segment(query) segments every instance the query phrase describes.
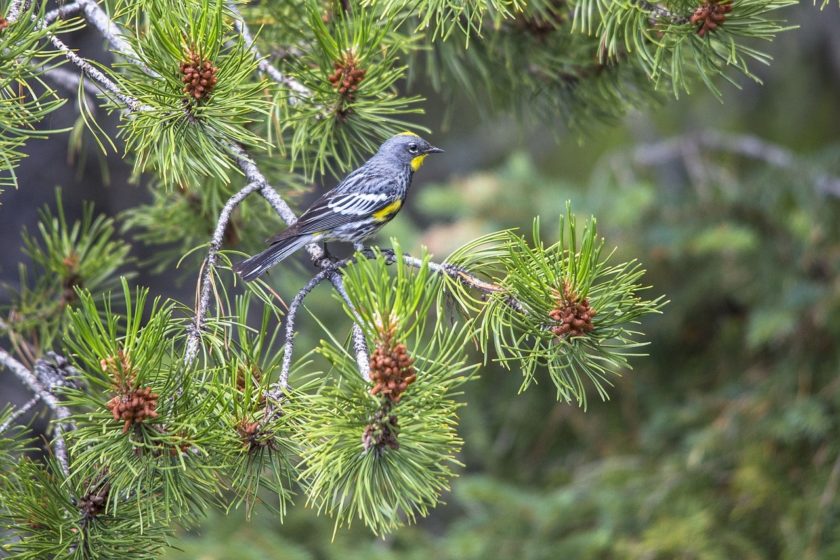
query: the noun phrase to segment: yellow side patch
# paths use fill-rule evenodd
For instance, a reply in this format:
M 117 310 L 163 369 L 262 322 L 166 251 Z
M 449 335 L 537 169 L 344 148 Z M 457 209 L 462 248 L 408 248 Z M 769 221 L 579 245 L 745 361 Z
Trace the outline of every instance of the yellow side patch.
M 410 165 L 412 170 L 416 172 L 423 164 L 427 154 L 423 154 L 415 157 L 411 160 Z
M 393 202 L 387 205 L 381 209 L 373 213 L 373 217 L 376 221 L 383 222 L 389 220 L 392 216 L 398 212 L 402 205 L 402 200 L 398 199 Z
M 406 136 L 419 137 L 417 134 L 409 131 L 405 131 L 400 133 L 399 133 L 395 136 Z

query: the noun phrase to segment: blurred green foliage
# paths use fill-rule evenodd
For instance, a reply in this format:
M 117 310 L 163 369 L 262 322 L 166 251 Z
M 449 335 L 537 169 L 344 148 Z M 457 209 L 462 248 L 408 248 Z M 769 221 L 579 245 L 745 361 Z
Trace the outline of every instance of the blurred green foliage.
M 238 558 L 247 547 L 257 557 L 339 559 L 486 559 L 692 559 L 837 558 L 840 554 L 840 443 L 834 436 L 840 422 L 840 198 L 820 191 L 815 175 L 840 176 L 840 146 L 836 130 L 838 107 L 827 102 L 839 84 L 823 66 L 799 67 L 788 43 L 780 45 L 776 70 L 765 77 L 768 87 L 722 105 L 703 96 L 588 139 L 582 147 L 565 141 L 534 156 L 514 148 L 485 171 L 476 171 L 416 190 L 414 220 L 397 219 L 388 232 L 414 251 L 422 244 L 438 257 L 481 234 L 527 223 L 537 213 L 549 229 L 569 198 L 580 216 L 596 214 L 608 248 L 621 247 L 617 258 L 639 257 L 648 269 L 645 279 L 672 300 L 664 315 L 647 318 L 642 328 L 653 345 L 628 376 L 620 380 L 609 404 L 592 397 L 588 413 L 554 400 L 552 385 L 541 384 L 511 400 L 522 378 L 497 366 L 483 369 L 481 379 L 465 388 L 467 405 L 462 410 L 463 462 L 469 467 L 430 517 L 381 541 L 354 527 L 331 538 L 332 521 L 303 508 L 293 508 L 282 530 L 265 514 L 247 523 L 236 517 L 208 521 L 198 533 L 185 534 L 168 558 Z M 688 148 L 700 124 L 759 135 L 795 148 L 796 166 L 781 168 L 718 148 L 686 149 L 649 166 L 634 160 L 640 137 L 656 138 L 682 130 Z M 767 110 L 799 95 L 815 109 L 810 114 L 794 103 L 788 112 Z M 469 157 L 471 147 L 456 146 L 453 152 Z M 807 82 L 815 93 L 804 98 Z

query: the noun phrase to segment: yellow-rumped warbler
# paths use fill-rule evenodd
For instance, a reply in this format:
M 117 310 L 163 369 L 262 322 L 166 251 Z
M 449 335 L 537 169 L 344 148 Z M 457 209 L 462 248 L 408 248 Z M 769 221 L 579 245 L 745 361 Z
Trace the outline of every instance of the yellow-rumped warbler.
M 414 172 L 420 168 L 426 156 L 431 153 L 439 153 L 443 151 L 413 133 L 402 133 L 384 141 L 377 153 L 360 167 L 349 174 L 333 189 L 327 192 L 302 214 L 296 223 L 268 241 L 271 245 L 268 249 L 236 265 L 234 269 L 245 281 L 251 281 L 308 243 L 334 240 L 351 242 L 359 248 L 362 241 L 376 232 L 399 212 L 407 195 Z

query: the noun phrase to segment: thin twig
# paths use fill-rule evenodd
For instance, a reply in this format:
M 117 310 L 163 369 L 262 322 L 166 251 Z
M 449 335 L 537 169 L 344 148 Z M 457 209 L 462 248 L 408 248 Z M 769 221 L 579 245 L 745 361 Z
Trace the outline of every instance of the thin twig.
M 273 409 L 273 403 L 280 401 L 288 385 L 288 379 L 291 369 L 291 364 L 294 342 L 295 326 L 297 314 L 306 296 L 319 284 L 331 276 L 334 270 L 325 268 L 312 277 L 296 295 L 290 303 L 286 318 L 284 345 L 284 353 L 278 379 L 270 388 L 268 392 L 269 397 L 267 407 L 269 414 Z
M 82 7 L 86 20 L 99 31 L 102 36 L 111 44 L 118 53 L 131 58 L 139 62 L 136 54 L 129 42 L 124 39 L 119 31 L 119 28 L 102 8 L 97 4 L 95 0 L 77 0 L 78 4 Z
M 671 23 L 676 24 L 684 24 L 689 23 L 690 17 L 677 14 L 657 4 L 652 3 L 645 0 L 635 0 L 635 3 L 644 11 L 650 14 L 651 18 L 655 20 L 658 19 L 666 20 Z
M 234 16 L 234 25 L 236 29 L 242 36 L 258 63 L 259 70 L 276 82 L 290 89 L 293 94 L 289 99 L 290 104 L 297 103 L 300 99 L 308 97 L 312 94 L 309 89 L 296 80 L 283 74 L 264 57 L 259 51 L 256 46 L 255 38 L 251 35 L 250 31 L 242 15 L 239 11 L 234 2 L 228 2 L 228 8 Z
M 55 67 L 43 73 L 45 77 L 57 85 L 65 89 L 69 93 L 76 93 L 81 79 L 80 74 L 68 70 L 60 67 Z M 93 105 L 93 98 L 100 93 L 100 89 L 90 81 L 84 80 L 82 86 L 85 92 L 88 105 Z
M 141 104 L 138 100 L 122 92 L 119 87 L 99 70 L 74 52 L 62 41 L 52 33 L 48 33 L 47 36 L 51 43 L 65 55 L 65 57 L 75 65 L 91 79 L 102 87 L 104 91 L 114 96 L 134 112 L 149 109 L 145 105 Z
M 4 433 L 16 420 L 25 414 L 36 404 L 40 401 L 41 397 L 40 395 L 36 394 L 26 403 L 15 411 L 0 427 L 0 434 Z
M 7 10 L 6 17 L 8 24 L 12 24 L 17 21 L 24 7 L 25 0 L 12 0 L 9 5 Z
M 189 333 L 185 358 L 185 363 L 189 364 L 193 362 L 197 353 L 204 319 L 207 313 L 211 294 L 212 280 L 215 267 L 224 236 L 234 210 L 247 196 L 261 187 L 260 183 L 252 182 L 230 197 L 221 212 L 214 232 L 211 239 L 202 274 L 201 289 L 197 304 L 192 328 Z
M 427 266 L 431 271 L 448 276 L 458 281 L 468 287 L 482 292 L 486 294 L 504 293 L 506 291 L 504 287 L 498 285 L 481 279 L 462 267 L 449 263 L 439 263 L 428 261 Z M 517 311 L 523 313 L 527 312 L 524 306 L 512 295 L 508 294 L 506 300 L 507 304 Z M 415 268 L 420 268 L 423 264 L 423 260 L 407 255 L 403 255 L 403 262 L 406 264 Z
M 44 23 L 48 25 L 59 19 L 63 19 L 69 16 L 74 15 L 80 11 L 82 7 L 78 2 L 74 2 L 62 5 L 59 7 L 46 12 L 43 19 Z
M 370 381 L 370 363 L 367 345 L 363 330 L 361 326 L 362 322 L 344 286 L 343 281 L 343 277 L 337 271 L 333 271 L 330 279 L 334 287 L 346 304 L 353 315 L 354 321 L 352 332 L 353 344 L 358 368 L 360 374 L 365 381 Z
M 55 454 L 65 476 L 69 476 L 69 465 L 65 443 L 63 437 L 62 423 L 70 416 L 69 410 L 61 405 L 53 393 L 39 381 L 35 374 L 18 361 L 6 351 L 0 348 L 0 364 L 4 365 L 15 375 L 52 410 L 56 420 L 53 425 L 54 433 L 53 445 Z
M 706 151 L 728 152 L 763 162 L 774 167 L 801 172 L 808 176 L 818 192 L 840 198 L 840 177 L 814 170 L 800 161 L 796 154 L 785 147 L 768 142 L 755 136 L 724 133 L 710 130 L 695 134 L 675 137 L 658 142 L 637 147 L 630 156 L 635 165 L 650 166 L 659 165 L 671 160 L 681 158 L 687 151 L 687 147 L 701 148 Z

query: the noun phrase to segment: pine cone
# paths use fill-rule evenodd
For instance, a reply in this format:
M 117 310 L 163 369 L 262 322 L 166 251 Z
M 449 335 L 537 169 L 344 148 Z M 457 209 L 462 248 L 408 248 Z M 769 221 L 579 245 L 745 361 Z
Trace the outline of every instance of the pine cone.
M 408 386 L 416 380 L 416 372 L 413 366 L 414 360 L 409 354 L 405 345 L 401 343 L 394 345 L 390 336 L 377 346 L 370 358 L 370 374 L 371 380 L 374 384 L 370 391 L 372 395 L 380 394 L 391 402 L 398 402 Z
M 115 421 L 124 421 L 123 433 L 127 433 L 131 425 L 141 423 L 148 418 L 156 418 L 158 415 L 156 410 L 158 394 L 152 392 L 150 388 L 144 387 L 133 390 L 126 394 L 116 396 L 109 401 L 106 405 L 111 412 Z
M 352 101 L 355 99 L 355 94 L 359 86 L 364 79 L 366 74 L 366 70 L 359 67 L 354 55 L 348 52 L 341 61 L 334 61 L 334 72 L 328 76 L 328 80 L 332 83 L 333 87 L 342 95 L 345 100 Z
M 5 17 L 1 16 L 0 17 L 0 31 L 1 31 L 5 30 L 8 26 L 9 25 L 8 21 Z
M 74 287 L 82 287 L 82 279 L 79 273 L 80 256 L 76 252 L 71 250 L 69 254 L 62 259 L 62 265 L 64 270 L 59 273 L 62 279 L 62 292 L 59 304 L 63 307 L 76 302 L 76 295 Z
M 690 18 L 690 24 L 701 24 L 697 30 L 697 34 L 702 37 L 714 30 L 726 20 L 726 14 L 730 13 L 733 8 L 730 0 L 708 0 L 698 7 Z
M 549 328 L 556 337 L 570 337 L 581 336 L 592 331 L 594 327 L 591 319 L 598 313 L 590 305 L 588 298 L 578 301 L 578 296 L 572 291 L 570 286 L 565 284 L 562 295 L 558 299 L 556 308 L 549 312 L 549 317 L 557 324 Z
M 372 421 L 366 426 L 361 438 L 363 447 L 368 452 L 372 447 L 376 452 L 381 453 L 385 447 L 395 450 L 399 449 L 399 443 L 397 439 L 399 432 L 398 420 L 395 415 L 389 414 L 390 410 L 390 404 L 386 404 L 376 412 Z
M 217 83 L 217 76 L 218 68 L 212 65 L 210 61 L 203 59 L 196 53 L 192 52 L 188 53 L 188 59 L 180 64 L 180 71 L 182 75 L 182 81 L 185 85 L 183 91 L 189 99 L 200 101 L 208 98 Z
M 109 356 L 100 360 L 100 366 L 103 372 L 108 374 L 114 379 L 118 386 L 124 387 L 127 382 L 133 381 L 136 373 L 131 363 L 128 355 L 123 349 L 119 349 L 115 356 Z
M 102 513 L 105 509 L 110 489 L 110 484 L 106 480 L 98 490 L 91 490 L 78 501 L 78 508 L 86 519 L 94 518 Z
M 236 430 L 244 444 L 251 450 L 268 447 L 273 448 L 273 440 L 267 432 L 263 431 L 259 422 L 250 422 L 244 418 L 238 425 Z

